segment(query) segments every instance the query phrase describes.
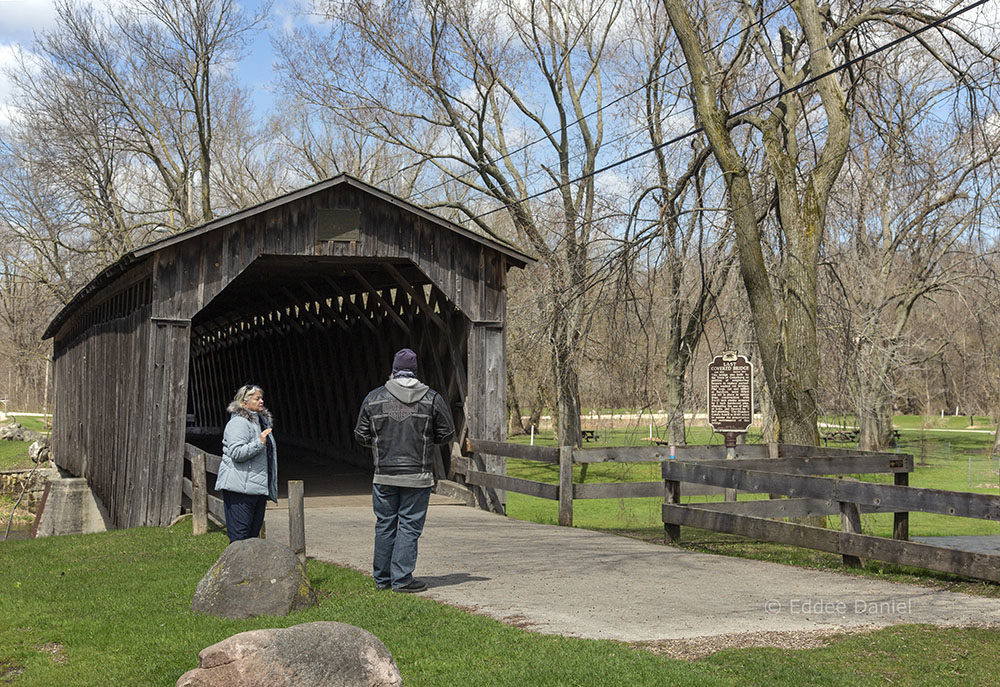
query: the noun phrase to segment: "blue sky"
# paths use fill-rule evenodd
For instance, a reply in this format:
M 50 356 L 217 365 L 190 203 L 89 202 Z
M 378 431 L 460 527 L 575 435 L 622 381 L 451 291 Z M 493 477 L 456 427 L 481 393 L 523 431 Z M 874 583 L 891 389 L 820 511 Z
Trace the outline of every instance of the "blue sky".
M 4 71 L 13 64 L 13 56 L 18 45 L 30 51 L 34 33 L 54 28 L 56 16 L 52 0 L 0 0 L 0 125 L 6 121 L 11 94 L 8 80 Z M 270 106 L 272 100 L 269 87 L 273 79 L 272 65 L 273 57 L 270 41 L 270 31 L 283 30 L 292 15 L 292 0 L 281 0 L 273 5 L 268 31 L 259 34 L 246 57 L 237 65 L 236 72 L 241 83 L 253 90 L 255 103 L 262 116 Z M 257 5 L 256 0 L 249 0 L 248 10 Z

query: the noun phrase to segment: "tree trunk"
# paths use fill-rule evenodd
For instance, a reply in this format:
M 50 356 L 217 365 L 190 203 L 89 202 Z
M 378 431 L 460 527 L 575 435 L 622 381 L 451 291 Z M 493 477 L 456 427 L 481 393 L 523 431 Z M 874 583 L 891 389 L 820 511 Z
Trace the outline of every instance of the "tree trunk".
M 560 446 L 582 447 L 582 440 L 580 418 L 580 408 L 578 374 L 574 357 L 574 349 L 569 345 L 568 338 L 570 334 L 567 319 L 563 313 L 557 313 L 552 324 L 551 335 L 553 359 L 553 373 L 556 390 L 557 412 L 557 434 Z
M 686 428 L 684 412 L 686 405 L 686 395 L 685 378 L 687 365 L 685 358 L 676 347 L 671 346 L 667 353 L 666 362 L 666 398 L 668 406 L 668 425 L 667 438 L 671 445 L 678 446 L 686 445 Z
M 507 379 L 508 429 L 508 434 L 511 436 L 522 435 L 527 433 L 523 423 L 514 381 L 512 368 L 508 364 L 506 373 Z

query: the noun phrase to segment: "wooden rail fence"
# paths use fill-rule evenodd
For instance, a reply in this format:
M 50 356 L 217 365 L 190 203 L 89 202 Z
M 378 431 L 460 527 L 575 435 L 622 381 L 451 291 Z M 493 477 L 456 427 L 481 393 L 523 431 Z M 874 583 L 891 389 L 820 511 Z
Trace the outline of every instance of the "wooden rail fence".
M 846 565 L 857 566 L 865 558 L 1000 582 L 1000 555 L 982 554 L 909 541 L 909 512 L 923 512 L 1000 521 L 1000 496 L 908 487 L 908 478 L 913 469 L 912 455 L 789 445 L 738 445 L 735 458 L 727 461 L 725 446 L 659 447 L 581 449 L 542 447 L 467 439 L 466 452 L 536 461 L 560 466 L 558 484 L 545 483 L 475 470 L 469 458 L 452 460 L 456 473 L 464 475 L 467 484 L 506 490 L 559 501 L 559 525 L 572 525 L 574 499 L 662 497 L 665 537 L 676 542 L 684 525 L 841 554 Z M 604 462 L 660 462 L 663 481 L 579 484 L 573 482 L 572 465 Z M 893 538 L 861 534 L 860 514 L 890 512 L 894 513 Z M 770 494 L 769 499 L 680 504 L 681 495 L 725 494 L 728 489 L 750 494 Z M 775 519 L 828 515 L 841 515 L 841 531 Z M 894 484 L 880 484 L 823 475 L 879 474 L 892 473 Z
M 663 506 L 663 518 L 667 540 L 677 541 L 681 526 L 690 526 L 840 554 L 846 565 L 857 566 L 865 558 L 1000 582 L 1000 555 L 977 553 L 907 541 L 908 529 L 899 522 L 901 512 L 923 512 L 1000 521 L 1000 496 L 912 487 L 900 484 L 878 484 L 847 479 L 792 474 L 783 466 L 748 466 L 714 462 L 698 463 L 678 460 L 661 463 L 668 496 Z M 709 503 L 681 504 L 682 484 L 687 482 L 785 495 L 793 498 L 774 501 L 755 501 L 724 504 Z M 897 518 L 892 539 L 861 534 L 860 512 L 896 512 Z M 820 512 L 841 514 L 841 531 L 836 531 L 809 525 L 768 519 L 789 515 L 812 514 Z M 777 505 L 790 502 L 799 503 L 784 511 Z
M 465 445 L 466 452 L 536 461 L 559 466 L 559 484 L 546 483 L 476 470 L 469 459 L 452 458 L 454 471 L 464 476 L 467 484 L 509 491 L 559 501 L 559 524 L 571 526 L 573 519 L 573 500 L 586 499 L 655 497 L 667 499 L 668 484 L 664 481 L 605 483 L 574 483 L 571 477 L 573 464 L 616 463 L 663 463 L 669 461 L 689 461 L 734 463 L 726 460 L 725 446 L 688 446 L 616 447 L 584 449 L 531 446 L 468 438 Z M 812 475 L 894 473 L 896 484 L 908 484 L 908 472 L 913 470 L 912 455 L 868 452 L 844 449 L 777 444 L 764 445 L 741 445 L 736 447 L 735 459 L 741 467 L 778 470 L 795 474 Z M 837 504 L 827 499 L 784 499 L 766 507 L 782 513 L 772 517 L 791 517 L 838 514 Z M 685 496 L 725 495 L 728 488 L 704 483 L 689 483 L 684 486 Z M 899 538 L 907 538 L 908 522 L 907 512 L 897 512 L 895 530 Z M 757 494 L 769 492 L 752 484 L 740 491 Z M 874 507 L 865 511 L 886 510 Z

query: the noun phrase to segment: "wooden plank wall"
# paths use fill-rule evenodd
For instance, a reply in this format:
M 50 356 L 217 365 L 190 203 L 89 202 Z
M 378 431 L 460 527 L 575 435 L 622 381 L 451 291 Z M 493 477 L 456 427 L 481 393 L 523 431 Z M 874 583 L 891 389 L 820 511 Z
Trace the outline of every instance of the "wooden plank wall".
M 53 449 L 57 464 L 86 479 L 97 497 L 105 506 L 114 525 L 124 527 L 146 524 L 147 511 L 160 508 L 156 491 L 150 488 L 150 474 L 146 460 L 152 416 L 148 408 L 151 391 L 148 367 L 152 326 L 148 304 L 123 317 L 92 326 L 81 336 L 57 349 L 54 358 L 54 398 Z

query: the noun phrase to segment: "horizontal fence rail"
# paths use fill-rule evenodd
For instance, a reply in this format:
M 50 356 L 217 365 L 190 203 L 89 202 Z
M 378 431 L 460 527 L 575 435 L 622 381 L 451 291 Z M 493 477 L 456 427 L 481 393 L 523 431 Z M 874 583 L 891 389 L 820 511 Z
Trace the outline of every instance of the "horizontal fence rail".
M 813 476 L 787 471 L 748 469 L 750 461 L 730 461 L 725 466 L 715 462 L 697 463 L 674 460 L 661 463 L 661 469 L 667 488 L 667 499 L 663 506 L 663 519 L 667 539 L 677 541 L 681 525 L 734 534 L 750 538 L 840 554 L 846 565 L 856 566 L 869 559 L 1000 582 L 1000 555 L 978 553 L 908 541 L 908 526 L 901 526 L 899 517 L 913 511 L 1000 521 L 1000 496 L 912 487 L 900 483 L 905 475 L 896 474 L 896 484 L 879 484 L 848 479 Z M 790 497 L 786 499 L 725 503 L 680 504 L 680 496 L 686 483 L 709 484 L 723 488 L 757 490 Z M 862 512 L 895 512 L 893 539 L 861 534 L 860 516 Z M 841 514 L 841 532 L 804 524 L 767 519 L 837 513 Z M 906 464 L 912 468 L 912 457 L 905 456 Z
M 903 484 L 914 467 L 911 455 L 780 444 L 762 445 L 743 444 L 736 447 L 729 460 L 725 446 L 686 446 L 612 447 L 581 449 L 566 447 L 544 447 L 468 438 L 465 444 L 466 454 L 479 453 L 559 465 L 559 479 L 557 484 L 529 480 L 476 470 L 468 457 L 453 457 L 453 472 L 464 477 L 467 484 L 519 493 L 559 502 L 559 524 L 571 526 L 573 518 L 573 501 L 583 499 L 664 498 L 668 496 L 664 481 L 601 483 L 572 483 L 572 466 L 606 463 L 659 463 L 699 461 L 700 465 L 712 466 L 721 465 L 799 475 L 863 474 L 891 473 Z M 840 514 L 839 502 L 825 495 L 818 498 L 740 503 L 782 504 L 756 506 L 757 511 L 780 514 L 761 517 L 793 517 Z M 735 487 L 681 479 L 685 496 L 723 496 Z M 737 487 L 741 493 L 756 494 L 773 493 L 766 485 L 749 483 Z M 896 530 L 904 539 L 907 528 L 907 512 L 898 508 Z M 890 507 L 873 504 L 862 507 L 862 512 L 890 512 Z
M 195 531 L 196 535 L 202 527 L 207 528 L 207 524 L 202 521 L 200 512 L 203 508 L 220 522 L 225 522 L 224 507 L 222 499 L 208 493 L 208 475 L 217 476 L 221 462 L 221 457 L 206 452 L 190 444 L 185 443 L 185 461 L 190 467 L 191 479 L 184 477 L 182 484 L 183 494 L 191 500 Z
M 888 509 L 923 512 L 1000 521 L 1000 497 L 990 495 L 864 482 L 852 480 L 808 476 L 771 471 L 675 461 L 662 463 L 663 479 L 684 482 L 706 483 L 718 486 L 817 499 L 826 499 Z

